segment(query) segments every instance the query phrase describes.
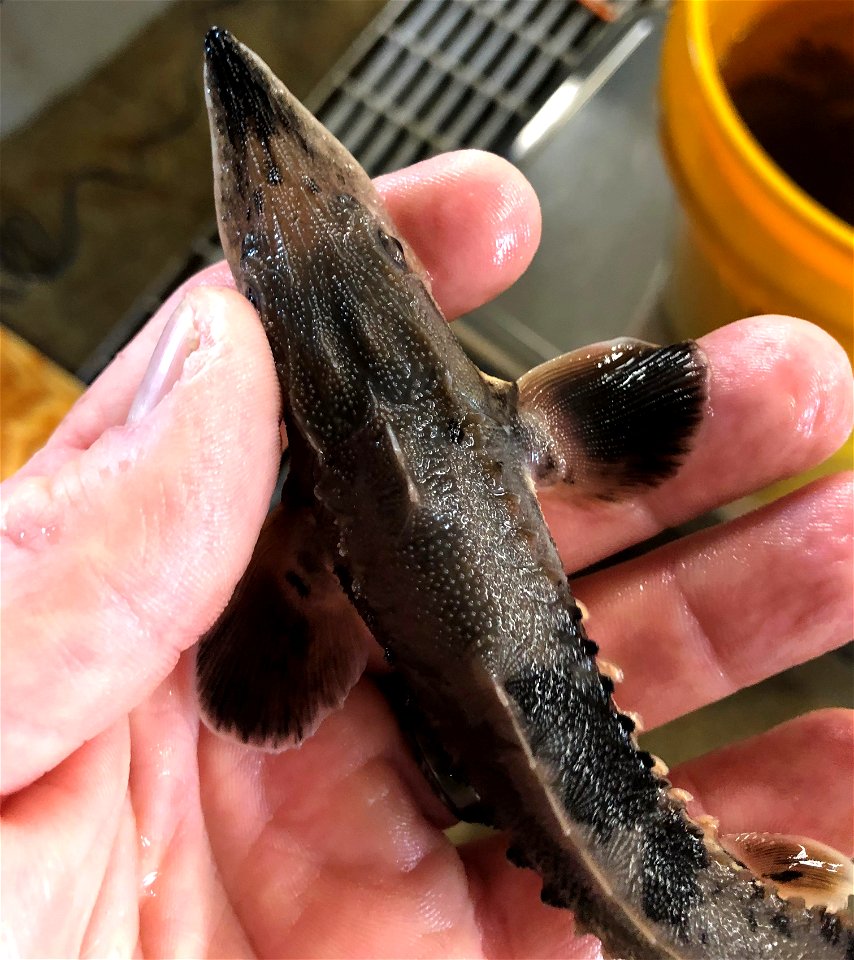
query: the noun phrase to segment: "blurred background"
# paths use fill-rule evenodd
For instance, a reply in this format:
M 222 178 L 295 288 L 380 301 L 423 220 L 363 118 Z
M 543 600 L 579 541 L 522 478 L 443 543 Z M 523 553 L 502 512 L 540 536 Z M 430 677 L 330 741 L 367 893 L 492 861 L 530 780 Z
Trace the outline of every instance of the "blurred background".
M 227 27 L 259 53 L 374 175 L 446 150 L 469 145 L 502 153 L 523 169 L 540 196 L 544 211 L 543 245 L 527 275 L 509 293 L 455 325 L 464 345 L 487 371 L 512 377 L 547 358 L 589 342 L 626 334 L 659 340 L 695 334 L 754 312 L 785 312 L 815 318 L 850 348 L 854 267 L 854 5 L 842 0 L 595 0 L 292 0 L 283 3 L 243 0 L 6 0 L 0 7 L 0 367 L 2 375 L 2 475 L 11 474 L 43 441 L 70 404 L 183 278 L 220 257 L 215 228 L 208 135 L 201 80 L 201 38 L 212 23 Z M 646 746 L 672 763 L 823 705 L 852 705 L 852 659 L 850 646 L 646 736 Z M 819 155 L 834 160 L 816 171 L 792 145 L 820 143 Z M 721 512 L 699 520 L 702 526 L 722 520 Z M 835 464 L 850 465 L 850 447 Z

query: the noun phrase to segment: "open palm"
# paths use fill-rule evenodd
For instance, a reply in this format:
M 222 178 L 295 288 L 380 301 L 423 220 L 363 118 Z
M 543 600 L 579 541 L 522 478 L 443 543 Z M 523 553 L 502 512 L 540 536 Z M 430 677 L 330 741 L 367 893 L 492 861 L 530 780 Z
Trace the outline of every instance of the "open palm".
M 4 952 L 26 956 L 424 956 L 579 957 L 597 954 L 596 941 L 574 935 L 571 914 L 539 904 L 537 877 L 507 864 L 500 836 L 455 849 L 441 832 L 451 821 L 422 779 L 386 705 L 368 675 L 303 747 L 273 756 L 218 739 L 199 723 L 193 692 L 192 645 L 219 613 L 247 562 L 274 483 L 280 449 L 277 383 L 264 336 L 249 304 L 230 290 L 222 265 L 199 276 L 178 292 L 72 410 L 48 445 L 3 488 L 2 913 Z M 845 642 L 851 635 L 851 478 L 828 478 L 744 518 L 573 583 L 591 613 L 589 632 L 627 677 L 616 697 L 622 708 L 641 712 L 648 729 Z M 623 505 L 544 500 L 546 515 L 568 569 L 578 569 L 672 525 L 821 461 L 843 441 L 851 422 L 850 370 L 843 352 L 826 335 L 802 321 L 769 317 L 743 321 L 704 338 L 711 367 L 710 412 L 682 472 L 664 486 Z M 381 183 L 392 214 L 432 274 L 436 296 L 450 317 L 475 307 L 511 283 L 528 264 L 540 235 L 537 202 L 517 172 L 492 156 L 465 152 L 426 162 Z M 714 812 L 725 831 L 766 830 L 812 835 L 851 853 L 852 717 L 842 710 L 809 715 L 673 772 L 673 780 L 696 795 L 693 812 Z M 160 333 L 187 290 L 182 317 L 185 350 L 163 399 L 128 426 L 127 413 Z

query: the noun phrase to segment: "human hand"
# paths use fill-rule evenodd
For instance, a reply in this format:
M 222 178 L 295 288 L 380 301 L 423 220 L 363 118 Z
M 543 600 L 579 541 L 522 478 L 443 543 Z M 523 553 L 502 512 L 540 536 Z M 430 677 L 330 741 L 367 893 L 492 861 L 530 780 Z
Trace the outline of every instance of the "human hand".
M 200 725 L 194 700 L 191 645 L 215 619 L 247 563 L 273 488 L 280 450 L 277 383 L 261 326 L 220 265 L 196 278 L 176 294 L 76 405 L 45 449 L 3 486 L 2 869 L 4 951 L 25 956 L 119 955 L 270 956 L 589 956 L 598 950 L 591 938 L 576 938 L 570 913 L 540 905 L 537 877 L 508 865 L 499 836 L 455 849 L 441 833 L 449 818 L 427 789 L 382 699 L 366 677 L 303 747 L 273 756 L 222 740 Z M 642 713 L 649 728 L 841 643 L 851 636 L 851 479 L 825 479 L 761 511 L 572 584 L 591 611 L 590 630 L 605 656 L 625 668 L 619 705 Z M 622 505 L 576 505 L 545 495 L 545 513 L 569 569 L 578 569 L 639 539 L 822 460 L 842 441 L 851 423 L 850 371 L 843 353 L 825 334 L 798 320 L 760 317 L 720 330 L 702 341 L 711 365 L 710 414 L 681 473 L 661 488 Z M 473 308 L 512 282 L 530 261 L 540 233 L 537 202 L 517 173 L 496 158 L 470 153 L 441 158 L 385 179 L 383 189 L 394 217 L 432 274 L 436 296 L 450 317 Z M 803 832 L 850 852 L 851 716 L 836 710 L 812 715 L 672 772 L 728 830 Z M 162 380 L 150 380 L 129 426 L 125 420 L 158 336 L 181 301 L 172 336 L 184 346 Z

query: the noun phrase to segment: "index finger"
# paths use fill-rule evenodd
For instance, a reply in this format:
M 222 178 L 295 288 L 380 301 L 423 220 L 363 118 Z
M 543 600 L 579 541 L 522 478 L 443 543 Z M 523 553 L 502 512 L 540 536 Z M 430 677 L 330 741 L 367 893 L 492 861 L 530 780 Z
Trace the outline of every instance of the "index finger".
M 524 176 L 507 161 L 488 153 L 470 150 L 438 156 L 379 179 L 377 185 L 394 219 L 428 271 L 435 298 L 450 319 L 479 306 L 509 286 L 525 271 L 540 241 L 540 212 L 537 198 Z M 46 446 L 19 475 L 46 472 L 63 460 L 68 452 L 87 448 L 107 427 L 124 422 L 136 391 L 163 328 L 184 295 L 195 286 L 235 286 L 227 265 L 223 261 L 198 273 L 174 292 L 134 339 L 121 351 L 73 408 Z

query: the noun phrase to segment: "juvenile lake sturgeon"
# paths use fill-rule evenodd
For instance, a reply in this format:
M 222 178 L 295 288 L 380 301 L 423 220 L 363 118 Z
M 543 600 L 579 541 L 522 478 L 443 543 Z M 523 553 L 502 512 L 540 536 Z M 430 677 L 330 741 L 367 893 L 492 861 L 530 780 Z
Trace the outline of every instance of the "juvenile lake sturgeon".
M 633 721 L 615 708 L 608 668 L 600 667 L 535 495 L 534 484 L 567 483 L 581 496 L 617 498 L 674 474 L 703 416 L 707 379 L 706 358 L 692 341 L 662 348 L 629 339 L 598 345 L 552 360 L 511 384 L 486 377 L 467 359 L 432 297 L 424 271 L 389 217 L 369 178 L 343 146 L 291 96 L 260 59 L 221 29 L 206 37 L 206 76 L 221 240 L 235 280 L 260 313 L 281 382 L 291 462 L 281 504 L 268 518 L 249 567 L 224 614 L 199 645 L 197 668 L 201 704 L 210 726 L 247 742 L 276 749 L 301 740 L 344 698 L 365 664 L 356 611 L 386 651 L 403 692 L 400 702 L 440 789 L 446 774 L 465 784 L 470 797 L 451 801 L 463 817 L 489 822 L 511 835 L 510 858 L 541 873 L 545 902 L 571 909 L 613 957 L 837 959 L 854 954 L 854 940 L 847 919 L 778 895 L 802 871 L 778 837 L 747 838 L 738 861 L 686 814 L 683 800 L 635 742 Z M 776 863 L 776 885 L 764 883 L 742 863 L 753 856 L 758 864 Z

